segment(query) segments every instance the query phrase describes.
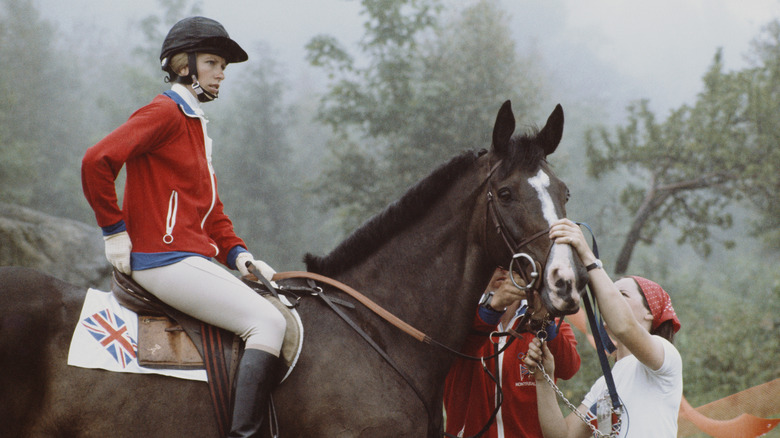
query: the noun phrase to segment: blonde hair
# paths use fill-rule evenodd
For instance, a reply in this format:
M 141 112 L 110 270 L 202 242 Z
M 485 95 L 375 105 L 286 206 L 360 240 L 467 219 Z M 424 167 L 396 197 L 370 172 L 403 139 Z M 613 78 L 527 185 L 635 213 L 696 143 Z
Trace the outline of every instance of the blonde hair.
M 172 56 L 169 64 L 172 72 L 175 74 L 180 76 L 180 73 L 183 68 L 188 67 L 188 56 L 186 52 L 181 52 Z

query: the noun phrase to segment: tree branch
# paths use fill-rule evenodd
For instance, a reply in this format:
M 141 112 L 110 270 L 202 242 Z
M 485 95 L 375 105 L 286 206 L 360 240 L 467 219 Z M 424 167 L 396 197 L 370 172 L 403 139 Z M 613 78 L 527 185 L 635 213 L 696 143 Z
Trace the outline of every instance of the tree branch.
M 728 172 L 712 172 L 714 173 L 705 174 L 691 180 L 679 181 L 654 188 L 659 192 L 668 192 L 673 193 L 688 190 L 693 190 L 715 186 L 725 181 L 732 179 L 737 179 L 734 175 Z

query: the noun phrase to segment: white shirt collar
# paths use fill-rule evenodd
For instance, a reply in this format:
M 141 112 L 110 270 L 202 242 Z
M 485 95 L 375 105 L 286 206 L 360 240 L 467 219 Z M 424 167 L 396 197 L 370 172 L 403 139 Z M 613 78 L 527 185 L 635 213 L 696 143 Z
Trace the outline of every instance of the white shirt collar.
M 177 93 L 192 109 L 198 116 L 205 116 L 205 114 L 201 107 L 200 103 L 198 100 L 187 87 L 179 83 L 174 83 L 171 88 L 171 90 Z

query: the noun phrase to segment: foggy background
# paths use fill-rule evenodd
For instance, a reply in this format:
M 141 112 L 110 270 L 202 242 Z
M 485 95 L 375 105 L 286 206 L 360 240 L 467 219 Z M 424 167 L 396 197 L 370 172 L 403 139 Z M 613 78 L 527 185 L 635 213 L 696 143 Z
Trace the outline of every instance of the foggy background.
M 510 18 L 511 32 L 521 51 L 536 51 L 559 87 L 566 90 L 550 97 L 552 102 L 572 100 L 571 93 L 600 96 L 616 118 L 630 100 L 650 98 L 656 111 L 662 111 L 690 101 L 701 88 L 701 78 L 717 49 L 722 47 L 726 66 L 733 70 L 745 66 L 745 56 L 750 42 L 765 24 L 780 14 L 780 2 L 776 0 L 750 0 L 742 2 L 723 0 L 662 0 L 650 2 L 611 0 L 580 1 L 570 0 L 531 1 L 527 0 L 496 0 Z M 202 3 L 202 14 L 221 22 L 236 41 L 249 48 L 258 43 L 268 44 L 293 84 L 315 80 L 318 73 L 305 62 L 304 46 L 315 34 L 331 34 L 346 43 L 353 44 L 361 38 L 363 21 L 360 15 L 360 2 L 353 0 L 234 0 L 224 2 L 207 0 Z M 93 0 L 36 1 L 43 16 L 66 32 L 97 34 L 111 42 L 136 41 L 140 39 L 133 23 L 160 9 L 157 0 L 115 1 L 105 2 Z M 451 5 L 467 4 L 467 1 L 449 1 Z M 226 90 L 235 85 L 226 80 Z
M 573 193 L 566 210 L 571 218 L 593 224 L 605 266 L 612 273 L 628 238 L 639 188 L 646 186 L 652 161 L 633 167 L 624 161 L 614 171 L 589 148 L 603 130 L 620 149 L 647 138 L 627 136 L 629 145 L 617 142 L 618 131 L 639 118 L 635 110 L 643 99 L 656 121 L 673 132 L 680 112 L 694 116 L 730 106 L 728 95 L 712 99 L 704 80 L 719 58 L 722 77 L 778 62 L 780 54 L 759 56 L 755 43 L 780 16 L 780 0 L 541 1 L 499 0 L 491 2 L 445 0 L 438 16 L 446 31 L 426 34 L 424 49 L 441 55 L 455 73 L 427 66 L 436 77 L 422 87 L 423 95 L 442 83 L 445 91 L 433 97 L 451 103 L 443 108 L 419 98 L 403 123 L 382 124 L 380 117 L 366 110 L 366 119 L 331 125 L 322 116 L 350 116 L 345 106 L 324 114 L 322 101 L 333 104 L 332 87 L 340 73 L 310 63 L 306 47 L 319 35 L 333 36 L 354 58 L 355 68 L 370 68 L 376 61 L 361 52 L 367 17 L 360 1 L 306 0 L 130 0 L 0 0 L 0 93 L 0 201 L 87 224 L 100 236 L 95 219 L 81 192 L 79 167 L 82 154 L 165 88 L 158 60 L 162 38 L 173 23 L 193 12 L 218 20 L 249 54 L 249 62 L 229 66 L 218 100 L 205 106 L 222 200 L 237 230 L 256 257 L 268 261 L 277 271 L 300 270 L 304 253 L 325 254 L 366 219 L 405 192 L 406 187 L 465 148 L 488 148 L 492 124 L 502 101 L 511 98 L 520 130 L 542 124 L 558 102 L 564 107 L 566 121 L 563 140 L 550 162 Z M 780 284 L 777 201 L 777 139 L 761 149 L 742 151 L 739 141 L 723 150 L 691 149 L 691 162 L 683 162 L 681 172 L 730 158 L 741 172 L 751 153 L 762 166 L 749 181 L 714 186 L 682 207 L 673 205 L 646 228 L 652 237 L 639 239 L 629 258 L 628 272 L 656 279 L 670 292 L 684 327 L 675 341 L 685 360 L 685 396 L 695 407 L 780 377 Z M 446 50 L 449 40 L 457 47 L 480 35 L 446 24 L 479 23 L 479 17 L 496 22 L 478 29 L 497 32 L 496 47 L 505 43 L 513 55 L 505 59 L 485 50 L 485 59 L 467 57 L 464 50 Z M 562 383 L 566 394 L 577 400 L 600 372 L 594 355 L 584 346 L 582 371 L 571 381 Z M 481 81 L 482 69 L 500 73 L 492 91 L 471 102 L 451 80 L 474 73 L 472 84 Z M 779 86 L 776 75 L 763 90 L 772 103 L 763 126 L 780 127 Z M 446 126 L 446 132 L 419 133 L 428 117 Z M 750 194 L 742 184 L 774 180 Z M 723 122 L 708 119 L 701 130 L 715 132 Z M 437 134 L 457 140 L 448 148 Z M 670 154 L 684 146 L 669 140 Z M 401 102 L 387 102 L 387 107 L 406 109 Z M 468 12 L 474 21 L 458 21 Z

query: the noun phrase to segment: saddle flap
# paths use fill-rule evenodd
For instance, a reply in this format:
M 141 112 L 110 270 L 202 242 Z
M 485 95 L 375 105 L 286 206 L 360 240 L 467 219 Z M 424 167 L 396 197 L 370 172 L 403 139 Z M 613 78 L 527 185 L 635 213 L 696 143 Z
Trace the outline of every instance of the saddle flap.
M 204 362 L 197 348 L 189 336 L 180 326 L 166 316 L 146 315 L 138 315 L 138 359 L 139 365 L 150 368 L 195 369 L 204 369 Z

